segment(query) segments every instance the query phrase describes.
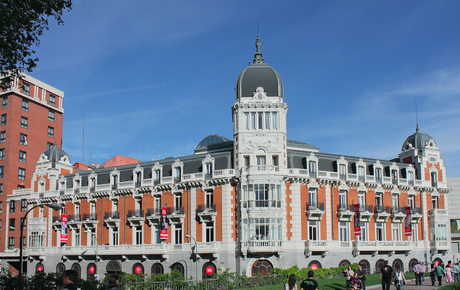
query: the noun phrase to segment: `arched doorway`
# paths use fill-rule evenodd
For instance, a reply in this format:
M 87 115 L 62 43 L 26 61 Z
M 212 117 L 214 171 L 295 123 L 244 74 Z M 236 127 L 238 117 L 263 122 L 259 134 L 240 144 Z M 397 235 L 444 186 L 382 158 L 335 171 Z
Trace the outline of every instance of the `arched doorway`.
M 81 268 L 80 264 L 75 262 L 75 263 L 72 264 L 71 269 L 76 271 L 78 274 L 78 278 L 81 279 Z
M 311 261 L 308 265 L 308 267 L 314 270 L 322 268 L 322 266 L 320 262 L 316 260 Z
M 144 268 L 142 264 L 140 263 L 135 263 L 133 266 L 132 270 L 132 274 L 143 274 L 144 272 Z
M 363 259 L 359 261 L 359 263 L 362 267 L 364 271 L 365 274 L 371 274 L 370 271 L 370 264 L 368 260 L 364 259 Z
M 164 274 L 164 268 L 162 264 L 157 262 L 158 263 L 154 263 L 151 268 L 151 274 L 156 274 L 156 275 L 160 274 Z
M 402 261 L 403 260 L 397 259 L 396 258 L 393 262 L 393 268 L 395 271 L 398 266 L 400 268 L 403 273 L 404 271 L 404 265 Z
M 203 280 L 210 279 L 212 278 L 214 273 L 216 273 L 217 269 L 215 265 L 213 263 L 209 262 L 208 262 L 204 264 L 202 268 L 202 278 Z
M 385 266 L 385 260 L 381 259 L 377 260 L 377 261 L 375 265 L 375 272 L 378 273 L 380 272 L 381 268 Z
M 257 260 L 254 264 L 252 268 L 252 275 L 269 275 L 272 269 L 273 269 L 273 265 L 267 260 Z
M 185 276 L 185 270 L 184 266 L 181 263 L 177 262 L 175 263 L 171 266 L 171 271 L 176 270 L 180 272 L 181 274 L 181 275 Z

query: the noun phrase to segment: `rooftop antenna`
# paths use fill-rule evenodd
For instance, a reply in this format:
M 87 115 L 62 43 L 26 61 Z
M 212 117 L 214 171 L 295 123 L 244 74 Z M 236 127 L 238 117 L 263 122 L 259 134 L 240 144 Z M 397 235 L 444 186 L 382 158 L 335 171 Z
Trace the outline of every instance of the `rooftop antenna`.
M 419 131 L 418 124 L 418 117 L 417 108 L 417 104 L 415 100 L 415 104 L 416 118 L 416 131 L 418 132 Z
M 84 164 L 85 160 L 85 121 L 86 115 L 82 113 L 83 117 L 82 120 L 83 118 L 83 134 L 82 138 L 83 142 L 83 161 L 82 161 Z
M 92 154 L 92 142 L 90 139 L 90 164 L 92 164 L 91 158 Z
M 257 33 L 259 36 L 259 20 L 257 20 Z

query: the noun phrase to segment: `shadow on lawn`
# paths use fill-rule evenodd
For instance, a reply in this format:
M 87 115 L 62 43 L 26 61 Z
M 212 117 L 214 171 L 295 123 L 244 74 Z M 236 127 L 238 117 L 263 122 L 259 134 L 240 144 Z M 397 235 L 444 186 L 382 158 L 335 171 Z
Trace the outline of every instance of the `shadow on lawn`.
M 338 290 L 342 290 L 345 288 L 343 287 L 344 285 L 340 283 L 334 283 L 327 286 L 331 289 Z

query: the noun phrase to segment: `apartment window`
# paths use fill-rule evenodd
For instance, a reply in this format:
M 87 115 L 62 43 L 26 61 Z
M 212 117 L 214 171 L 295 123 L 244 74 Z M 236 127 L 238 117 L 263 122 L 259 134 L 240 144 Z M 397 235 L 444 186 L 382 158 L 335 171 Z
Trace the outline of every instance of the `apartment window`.
M 398 171 L 396 170 L 392 170 L 391 172 L 392 184 L 396 184 L 397 186 L 398 182 Z
M 408 177 L 409 185 L 414 186 L 414 172 L 410 171 L 408 173 Z
M 176 224 L 175 227 L 175 244 L 182 244 L 182 224 Z
M 51 95 L 49 97 L 49 105 L 54 106 L 55 106 L 55 96 Z
M 392 229 L 392 239 L 395 241 L 400 241 L 401 239 L 401 224 L 399 223 L 391 223 Z
M 18 171 L 18 179 L 25 180 L 26 172 L 27 171 L 23 168 L 19 168 Z
M 92 246 L 96 246 L 97 242 L 96 232 L 96 228 L 95 230 L 94 228 L 90 230 L 90 234 L 89 239 L 90 237 L 90 245 Z
M 47 149 L 51 148 L 53 145 L 53 143 L 49 142 L 47 142 Z
M 266 165 L 266 157 L 264 156 L 259 156 L 255 157 L 257 158 L 257 165 Z
M 136 226 L 135 229 L 135 244 L 140 245 L 142 244 L 142 226 Z
M 176 194 L 175 197 L 175 208 L 177 209 L 181 209 L 182 207 L 182 195 L 180 194 Z
M 244 128 L 245 130 L 249 130 L 249 113 L 244 113 Z
M 438 209 L 438 197 L 436 196 L 432 196 L 432 208 L 434 209 Z
M 2 214 L 3 204 L 0 200 L 0 214 L 1 212 Z
M 20 135 L 20 144 L 23 145 L 27 145 L 27 135 L 26 135 L 22 133 Z
M 22 199 L 21 202 L 21 211 L 27 211 L 27 201 L 26 199 Z
M 28 111 L 29 109 L 29 101 L 25 99 L 22 99 L 22 110 L 24 111 Z
M 1 117 L 1 126 L 2 126 L 6 125 L 7 119 L 7 114 L 2 114 Z
M 49 111 L 49 115 L 48 117 L 49 121 L 54 122 L 55 116 L 55 115 L 54 111 L 50 110 Z
M 357 238 L 361 241 L 368 241 L 368 238 L 367 223 L 362 223 L 360 222 L 361 235 Z
M 398 195 L 394 194 L 392 194 L 392 205 L 393 209 L 398 209 L 399 205 L 399 202 Z
M 382 223 L 376 223 L 376 241 L 384 241 L 384 224 Z
M 312 207 L 316 208 L 317 206 L 317 193 L 316 189 L 309 189 L 309 206 Z
M 245 166 L 249 166 L 250 164 L 250 157 L 248 156 L 244 156 L 244 164 Z
M 408 198 L 408 206 L 410 206 L 410 208 L 414 208 L 415 206 L 414 197 L 413 195 L 409 195 Z
M 6 131 L 1 131 L 0 134 L 0 143 L 4 143 L 6 140 Z
M 260 129 L 263 129 L 263 113 L 259 112 L 258 115 L 258 126 L 259 124 L 258 128 Z
M 275 111 L 272 115 L 272 126 L 273 124 L 272 128 L 275 130 L 279 129 L 278 128 L 278 126 L 277 122 L 278 122 L 277 118 L 277 114 Z
M 347 194 L 346 194 L 347 192 L 343 190 L 342 189 L 339 193 L 339 204 L 340 208 L 346 208 L 347 206 Z
M 310 221 L 308 222 L 309 228 L 309 240 L 318 240 L 318 222 L 316 221 Z
M 23 88 L 23 93 L 27 95 L 30 95 L 30 85 L 25 83 L 24 82 L 22 86 Z
M 339 222 L 339 231 L 340 241 L 348 241 L 349 237 L 348 236 L 348 226 L 347 222 Z
M 270 113 L 265 113 L 265 129 L 270 129 Z
M 256 129 L 256 113 L 251 113 L 251 129 Z
M 22 128 L 26 128 L 27 130 L 28 126 L 28 118 L 22 116 L 21 119 L 21 126 Z
M 438 182 L 437 173 L 435 172 L 431 172 L 431 186 L 433 187 L 437 187 L 437 180 Z
M 4 166 L 0 166 L 0 178 L 2 178 L 4 174 Z
M 212 190 L 210 191 L 206 191 L 205 194 L 206 208 L 208 208 L 212 207 L 213 203 L 213 192 Z
M 54 136 L 54 128 L 49 126 L 48 127 L 48 137 L 49 137 L 53 138 Z
M 80 215 L 80 205 L 81 204 L 77 203 L 75 205 L 75 215 L 78 216 Z
M 24 151 L 19 151 L 19 160 L 20 162 L 24 162 L 25 164 L 26 160 L 26 152 Z
M 316 177 L 316 162 L 314 161 L 310 161 L 309 164 L 309 169 L 310 177 Z
M 206 242 L 214 242 L 214 226 L 213 222 L 207 222 L 205 223 L 206 231 Z
M 154 208 L 155 214 L 159 214 L 161 209 L 161 195 L 155 195 L 154 198 Z
M 5 149 L 3 148 L 1 149 L 0 150 L 0 160 L 4 160 L 5 154 Z
M 358 192 L 358 203 L 360 207 L 361 208 L 365 207 L 366 204 L 365 199 L 365 192 Z
M 375 171 L 375 176 L 376 182 L 381 183 L 382 181 L 382 172 L 381 168 L 376 168 Z
M 95 202 L 91 202 L 90 205 L 90 214 L 95 214 L 96 212 L 96 204 Z
M 2 108 L 7 108 L 8 101 L 8 97 L 6 96 L 5 95 L 2 99 Z
M 113 227 L 112 230 L 112 245 L 118 245 L 119 235 L 118 227 Z
M 16 210 L 16 202 L 15 200 L 11 200 L 10 203 L 10 212 L 15 212 Z
M 14 250 L 15 240 L 15 238 L 13 237 L 9 237 L 9 241 L 8 248 L 10 250 Z
M 359 166 L 358 169 L 358 181 L 363 182 L 365 182 L 365 171 L 363 166 Z
M 347 166 L 344 164 L 340 164 L 339 167 L 339 178 L 342 180 L 346 180 L 347 176 Z
M 74 231 L 74 238 L 73 242 L 74 246 L 80 246 L 80 238 L 81 240 L 80 233 L 80 229 L 76 229 L 72 230 Z
M 0 195 L 3 195 L 3 183 L 0 183 Z
M 16 229 L 15 224 L 15 218 L 11 218 L 10 220 L 9 218 L 9 227 L 13 229 Z

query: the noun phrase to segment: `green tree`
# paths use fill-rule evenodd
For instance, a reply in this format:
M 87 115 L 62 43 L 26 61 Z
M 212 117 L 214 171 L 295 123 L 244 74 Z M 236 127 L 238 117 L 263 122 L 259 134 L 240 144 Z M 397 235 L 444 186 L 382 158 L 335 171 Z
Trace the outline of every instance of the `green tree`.
M 2 85 L 6 86 L 10 75 L 20 77 L 20 72 L 30 72 L 37 66 L 38 58 L 32 56 L 36 52 L 31 48 L 33 45 L 38 46 L 40 42 L 39 38 L 45 30 L 49 29 L 48 19 L 55 18 L 58 24 L 63 24 L 62 16 L 64 10 L 70 11 L 72 7 L 72 0 L 0 0 L 0 71 L 1 77 L 6 77 Z

